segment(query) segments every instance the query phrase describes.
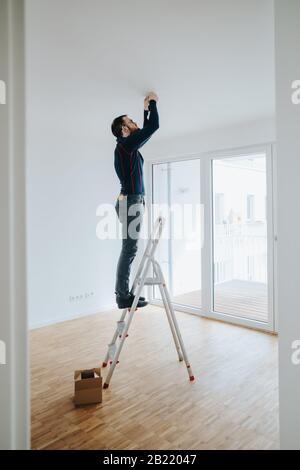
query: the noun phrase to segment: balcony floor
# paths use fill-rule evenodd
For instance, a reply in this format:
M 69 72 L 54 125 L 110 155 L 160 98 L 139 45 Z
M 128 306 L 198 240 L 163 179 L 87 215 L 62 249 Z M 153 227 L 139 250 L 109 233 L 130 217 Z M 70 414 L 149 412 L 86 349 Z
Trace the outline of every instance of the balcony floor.
M 214 306 L 214 311 L 217 312 L 230 314 L 236 316 L 264 322 L 268 322 L 268 308 L 267 285 L 261 282 L 247 281 L 237 279 L 217 284 L 215 287 Z M 172 298 L 175 303 L 197 307 L 201 307 L 202 291 L 200 290 L 194 290 L 181 295 L 173 296 Z

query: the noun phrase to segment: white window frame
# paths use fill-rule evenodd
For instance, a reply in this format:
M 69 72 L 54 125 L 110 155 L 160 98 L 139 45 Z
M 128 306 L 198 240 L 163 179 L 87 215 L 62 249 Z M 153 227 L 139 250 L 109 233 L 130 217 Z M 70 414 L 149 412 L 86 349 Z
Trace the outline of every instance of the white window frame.
M 150 158 L 145 161 L 146 171 L 146 201 L 148 212 L 148 220 L 152 221 L 153 215 L 152 211 L 153 189 L 153 165 L 155 164 L 196 159 L 200 159 L 200 176 L 201 202 L 208 201 L 204 208 L 204 245 L 202 251 L 202 308 L 173 303 L 176 310 L 209 318 L 274 333 L 278 333 L 277 302 L 277 273 L 276 269 L 277 261 L 276 249 L 277 233 L 277 224 L 276 213 L 277 209 L 276 188 L 277 175 L 276 168 L 276 149 L 274 141 L 260 145 L 254 145 L 236 148 L 192 154 L 181 156 L 162 158 Z M 267 323 L 212 311 L 213 301 L 213 270 L 212 209 L 213 198 L 212 189 L 212 160 L 247 155 L 265 153 L 266 157 L 267 191 L 268 196 L 267 203 L 268 216 L 267 231 L 267 239 L 268 253 L 267 257 L 268 271 L 268 287 L 269 319 Z M 154 305 L 163 306 L 163 301 L 153 298 L 153 288 L 148 285 L 148 294 L 149 302 Z M 151 224 L 149 224 L 149 235 L 151 230 Z

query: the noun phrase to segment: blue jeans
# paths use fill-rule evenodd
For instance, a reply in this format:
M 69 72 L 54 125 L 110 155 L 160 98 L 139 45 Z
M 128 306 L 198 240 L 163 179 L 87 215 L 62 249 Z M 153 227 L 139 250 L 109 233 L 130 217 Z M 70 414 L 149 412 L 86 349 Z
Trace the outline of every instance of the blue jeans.
M 130 194 L 125 196 L 123 200 L 116 199 L 115 209 L 122 226 L 122 248 L 118 262 L 117 267 L 115 290 L 116 298 L 127 298 L 130 296 L 129 285 L 129 281 L 131 265 L 136 255 L 138 248 L 138 241 L 140 233 L 143 217 L 145 210 L 145 203 L 144 196 L 139 194 Z

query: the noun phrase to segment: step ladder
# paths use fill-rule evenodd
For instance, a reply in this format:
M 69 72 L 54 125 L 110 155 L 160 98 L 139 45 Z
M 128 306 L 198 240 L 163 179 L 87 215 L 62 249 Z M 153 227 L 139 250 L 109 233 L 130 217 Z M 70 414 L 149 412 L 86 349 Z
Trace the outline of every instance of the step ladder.
M 160 264 L 155 260 L 154 255 L 161 236 L 165 220 L 160 214 L 156 221 L 135 277 L 131 291 L 135 297 L 131 307 L 123 309 L 120 320 L 117 322 L 117 326 L 111 342 L 108 346 L 106 357 L 101 367 L 105 368 L 110 362 L 110 366 L 103 386 L 104 389 L 108 388 L 117 363 L 119 363 L 119 357 L 128 334 L 129 329 L 138 301 L 139 297 L 144 285 L 158 285 L 164 305 L 168 321 L 174 341 L 178 356 L 179 361 L 185 362 L 190 381 L 194 381 L 194 377 L 187 355 L 175 314 Z M 154 278 L 146 277 L 151 265 L 153 266 Z

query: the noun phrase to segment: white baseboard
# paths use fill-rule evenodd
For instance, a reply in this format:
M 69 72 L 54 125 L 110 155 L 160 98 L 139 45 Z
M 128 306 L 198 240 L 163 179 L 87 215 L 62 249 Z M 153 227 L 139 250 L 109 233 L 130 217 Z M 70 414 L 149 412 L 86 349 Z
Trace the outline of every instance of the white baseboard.
M 82 317 L 86 317 L 97 314 L 102 313 L 104 313 L 108 311 L 116 309 L 117 307 L 115 303 L 114 303 L 107 305 L 100 308 L 96 311 L 86 312 L 84 313 L 67 315 L 60 317 L 56 317 L 50 320 L 34 323 L 29 325 L 29 330 L 33 330 L 60 323 L 71 320 L 77 319 Z

